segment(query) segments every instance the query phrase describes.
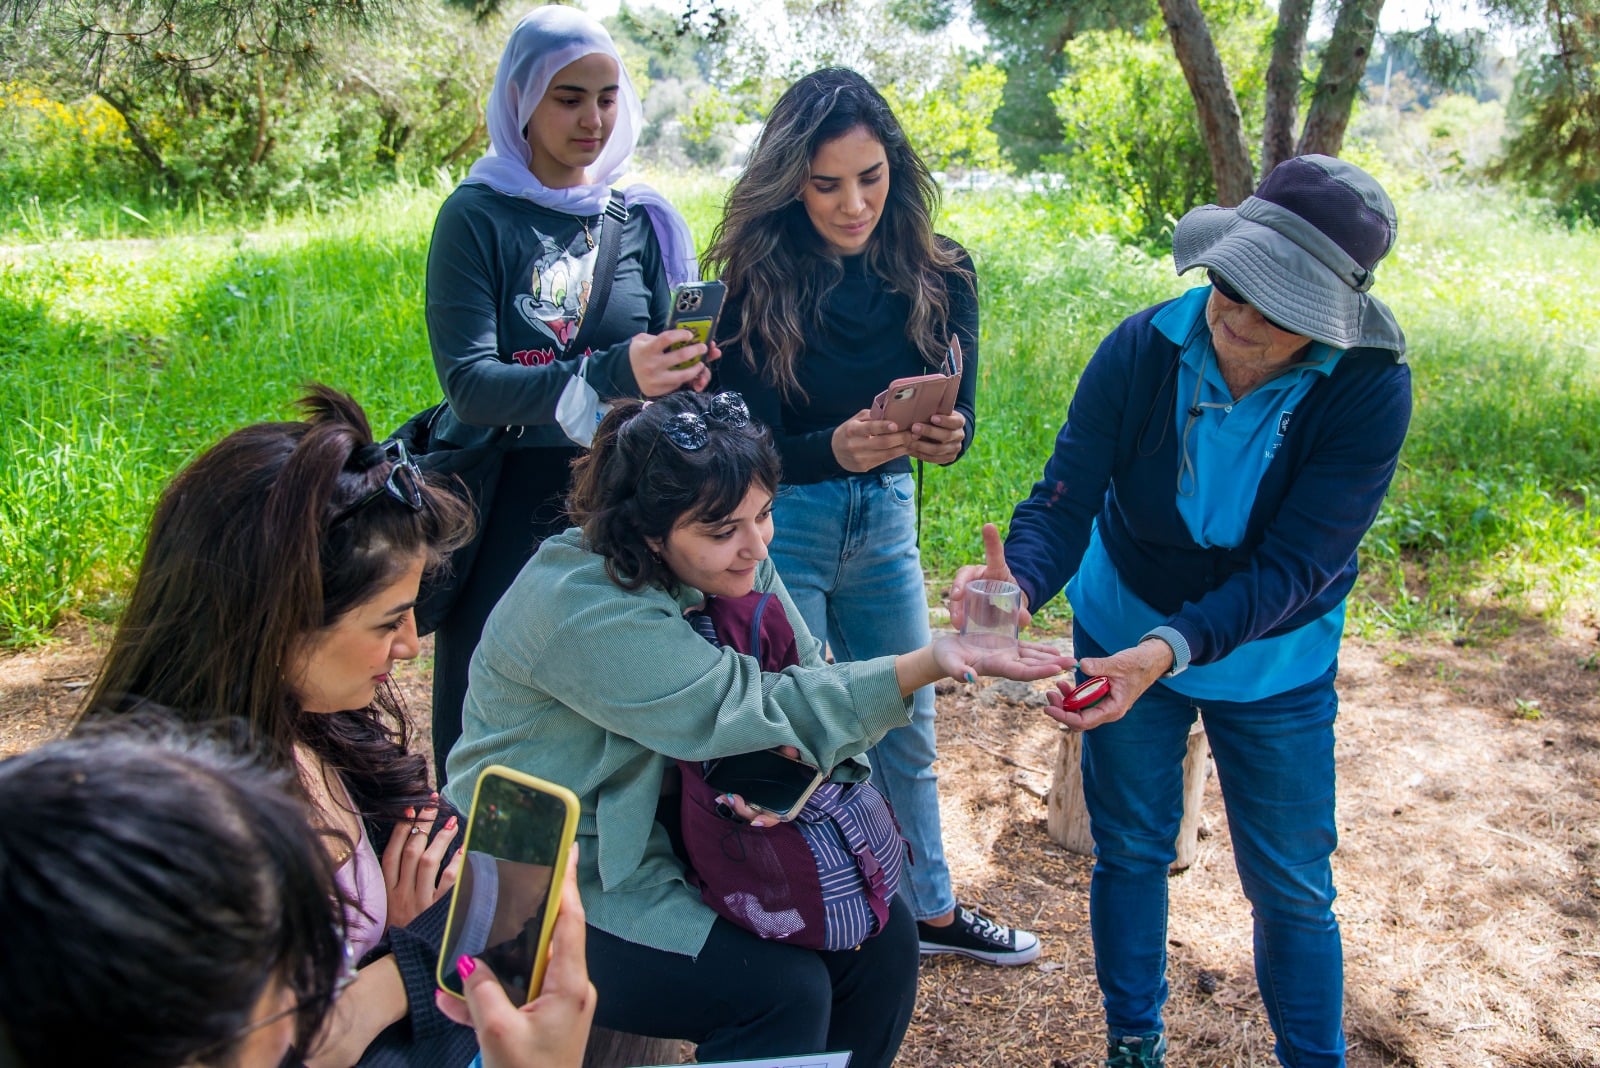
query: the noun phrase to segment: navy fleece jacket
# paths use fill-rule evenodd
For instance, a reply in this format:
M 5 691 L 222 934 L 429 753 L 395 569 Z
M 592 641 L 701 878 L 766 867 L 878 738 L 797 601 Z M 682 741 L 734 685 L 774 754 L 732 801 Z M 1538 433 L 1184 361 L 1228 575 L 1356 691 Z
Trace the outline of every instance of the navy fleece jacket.
M 1175 424 L 1179 346 L 1151 325 L 1162 304 L 1128 318 L 1103 341 L 1082 375 L 1042 477 L 1013 513 L 1005 544 L 1007 562 L 1035 611 L 1061 591 L 1080 565 L 1095 521 L 1120 579 L 1186 639 L 1192 664 L 1212 663 L 1253 639 L 1278 635 L 1323 616 L 1345 598 L 1355 581 L 1357 545 L 1374 520 L 1393 475 L 1411 415 L 1410 368 L 1385 349 L 1352 349 L 1302 401 L 1279 450 L 1261 478 L 1243 542 L 1233 549 L 1207 548 L 1196 544 L 1177 509 L 1176 494 L 1181 428 Z

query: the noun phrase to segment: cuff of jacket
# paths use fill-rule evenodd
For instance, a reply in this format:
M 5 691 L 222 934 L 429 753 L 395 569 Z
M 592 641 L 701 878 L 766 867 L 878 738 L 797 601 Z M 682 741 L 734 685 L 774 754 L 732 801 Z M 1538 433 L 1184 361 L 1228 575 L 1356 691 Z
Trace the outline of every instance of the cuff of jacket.
M 1171 626 L 1159 626 L 1148 631 L 1139 638 L 1140 643 L 1149 638 L 1156 638 L 1168 644 L 1173 654 L 1173 664 L 1163 677 L 1173 677 L 1186 670 L 1190 663 L 1191 654 L 1188 642 L 1181 632 Z
M 631 342 L 631 338 L 603 349 L 590 350 L 590 362 L 586 375 L 586 379 L 604 404 L 620 399 L 642 397 L 642 391 L 634 376 L 629 354 Z
M 425 1042 L 461 1026 L 442 1014 L 434 1003 L 435 971 L 451 897 L 447 894 L 406 927 L 391 927 L 388 933 L 391 948 L 406 991 L 413 1042 Z

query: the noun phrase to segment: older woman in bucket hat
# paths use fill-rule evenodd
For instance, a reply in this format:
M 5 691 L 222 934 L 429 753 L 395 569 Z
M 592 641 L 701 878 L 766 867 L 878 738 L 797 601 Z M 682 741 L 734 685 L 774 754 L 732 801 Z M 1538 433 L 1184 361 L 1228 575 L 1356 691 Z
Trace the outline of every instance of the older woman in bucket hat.
M 979 576 L 1012 578 L 1035 609 L 1066 587 L 1082 675 L 1110 677 L 1110 695 L 1086 710 L 1050 709 L 1066 727 L 1084 731 L 1083 781 L 1096 851 L 1090 898 L 1091 927 L 1107 1019 L 1109 1066 L 1163 1065 L 1167 878 L 1182 810 L 1182 765 L 1189 726 L 1203 712 L 1229 819 L 1237 869 L 1253 909 L 1257 976 L 1282 1063 L 1300 1068 L 1344 1064 L 1341 949 L 1329 860 L 1335 846 L 1333 734 L 1337 656 L 1358 544 L 1375 517 L 1394 471 L 1412 410 L 1403 335 L 1388 309 L 1368 293 L 1375 266 L 1394 245 L 1397 216 L 1375 179 L 1348 163 L 1322 155 L 1286 160 L 1239 208 L 1200 207 L 1181 218 L 1173 240 L 1177 270 L 1206 267 L 1210 284 L 1126 319 L 1101 345 L 1082 375 L 1043 477 L 1015 509 L 1003 547 L 993 526 L 985 529 L 986 564 L 961 569 L 952 598 L 958 622 L 966 582 Z

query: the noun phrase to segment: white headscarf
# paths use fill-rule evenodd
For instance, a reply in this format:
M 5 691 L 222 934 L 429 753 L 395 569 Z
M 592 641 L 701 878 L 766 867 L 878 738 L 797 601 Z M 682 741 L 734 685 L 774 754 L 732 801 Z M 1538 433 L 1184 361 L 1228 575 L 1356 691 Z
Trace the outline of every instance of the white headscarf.
M 598 21 L 573 8 L 553 5 L 538 8 L 517 22 L 503 53 L 485 111 L 491 147 L 471 168 L 463 183 L 482 183 L 504 195 L 524 198 L 556 211 L 579 216 L 600 215 L 609 199 L 612 185 L 626 173 L 642 126 L 642 104 L 608 33 Z M 555 75 L 574 61 L 597 52 L 615 60 L 620 78 L 614 129 L 594 164 L 586 171 L 586 184 L 557 189 L 546 187 L 531 173 L 531 150 L 523 131 Z M 647 185 L 635 184 L 623 190 L 625 204 L 647 210 L 660 245 L 669 285 L 699 278 L 692 237 L 683 218 L 659 193 Z

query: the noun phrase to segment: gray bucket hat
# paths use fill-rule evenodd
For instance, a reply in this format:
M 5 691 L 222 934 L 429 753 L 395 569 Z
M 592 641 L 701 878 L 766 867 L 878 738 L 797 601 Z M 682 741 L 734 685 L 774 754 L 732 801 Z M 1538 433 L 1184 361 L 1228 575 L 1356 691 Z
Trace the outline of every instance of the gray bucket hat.
M 1180 219 L 1174 231 L 1173 254 L 1179 275 L 1198 265 L 1214 269 L 1268 319 L 1288 329 L 1338 348 L 1373 347 L 1394 351 L 1397 358 L 1406 351 L 1404 335 L 1388 307 L 1368 293 L 1376 265 L 1393 247 L 1398 225 L 1393 203 L 1375 179 L 1355 165 L 1326 155 L 1304 155 L 1284 161 L 1265 178 L 1255 194 L 1233 209 L 1212 205 L 1192 209 Z

